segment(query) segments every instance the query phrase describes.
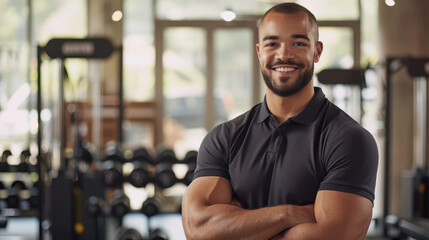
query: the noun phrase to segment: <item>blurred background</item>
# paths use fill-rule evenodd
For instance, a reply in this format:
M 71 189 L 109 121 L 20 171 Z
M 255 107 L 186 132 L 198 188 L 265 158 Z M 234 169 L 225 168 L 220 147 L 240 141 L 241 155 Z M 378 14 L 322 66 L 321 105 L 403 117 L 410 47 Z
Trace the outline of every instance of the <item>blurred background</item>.
M 0 140 L 0 239 L 185 239 L 181 223 L 180 206 L 181 196 L 191 181 L 199 146 L 205 135 L 215 126 L 245 112 L 264 98 L 265 86 L 261 76 L 255 48 L 257 41 L 257 24 L 262 14 L 281 0 L 25 0 L 0 0 Z M 429 239 L 429 185 L 427 163 L 427 80 L 429 72 L 428 16 L 429 0 L 295 0 L 313 12 L 319 22 L 320 36 L 324 49 L 320 62 L 315 65 L 315 85 L 320 86 L 330 100 L 342 108 L 372 133 L 378 143 L 380 158 L 372 223 L 367 239 Z

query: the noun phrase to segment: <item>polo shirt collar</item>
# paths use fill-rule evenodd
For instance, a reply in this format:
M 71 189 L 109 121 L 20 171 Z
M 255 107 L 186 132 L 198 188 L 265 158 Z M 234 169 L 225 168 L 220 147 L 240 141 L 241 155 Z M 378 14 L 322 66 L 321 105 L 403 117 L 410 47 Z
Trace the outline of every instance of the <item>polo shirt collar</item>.
M 322 90 L 318 87 L 314 87 L 315 92 L 313 97 L 305 108 L 297 115 L 291 119 L 292 121 L 303 124 L 307 125 L 309 124 L 314 120 L 318 113 L 320 109 L 325 98 L 325 96 Z M 268 109 L 268 107 L 266 101 L 266 97 L 264 97 L 264 100 L 261 107 L 258 119 L 258 123 L 261 123 L 267 119 L 271 114 Z

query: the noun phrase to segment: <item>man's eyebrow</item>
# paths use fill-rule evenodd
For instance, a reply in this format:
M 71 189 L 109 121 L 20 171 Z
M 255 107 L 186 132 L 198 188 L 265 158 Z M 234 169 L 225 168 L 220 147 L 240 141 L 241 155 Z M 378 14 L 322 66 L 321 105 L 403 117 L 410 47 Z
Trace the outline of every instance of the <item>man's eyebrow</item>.
M 272 40 L 277 40 L 280 38 L 278 36 L 270 35 L 272 36 L 267 36 L 263 38 L 263 41 Z
M 295 39 L 301 39 L 299 38 L 305 39 L 309 41 L 310 41 L 310 39 L 307 35 L 299 34 L 293 34 L 291 37 Z

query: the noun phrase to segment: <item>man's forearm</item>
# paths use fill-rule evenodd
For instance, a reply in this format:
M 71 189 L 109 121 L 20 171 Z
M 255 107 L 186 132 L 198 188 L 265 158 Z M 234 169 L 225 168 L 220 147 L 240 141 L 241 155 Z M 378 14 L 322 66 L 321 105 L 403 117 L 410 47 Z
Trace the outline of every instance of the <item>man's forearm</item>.
M 339 225 L 335 227 L 324 227 L 323 225 L 316 223 L 304 223 L 295 226 L 289 229 L 275 237 L 270 240 L 305 240 L 309 239 L 314 240 L 326 240 L 324 239 L 337 240 L 347 239 L 354 240 L 362 240 L 366 237 L 366 232 L 362 231 L 358 232 L 358 228 L 349 229 L 345 226 Z
M 225 204 L 216 204 L 195 209 L 192 216 L 184 217 L 184 221 L 185 231 L 188 239 L 255 239 L 259 240 L 264 239 L 269 239 L 279 234 L 285 230 L 300 223 L 314 221 L 312 205 L 306 206 L 283 205 L 252 210 L 247 210 L 233 205 Z

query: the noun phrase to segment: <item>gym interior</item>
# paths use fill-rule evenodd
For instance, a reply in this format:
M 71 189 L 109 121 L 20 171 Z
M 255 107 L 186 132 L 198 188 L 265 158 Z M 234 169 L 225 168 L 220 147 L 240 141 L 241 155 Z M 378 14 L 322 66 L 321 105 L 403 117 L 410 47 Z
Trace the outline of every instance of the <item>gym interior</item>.
M 181 197 L 192 180 L 200 143 L 209 130 L 220 123 L 234 118 L 263 100 L 265 90 L 255 49 L 257 41 L 257 23 L 264 12 L 282 0 L 0 0 L 0 240 L 60 239 L 65 240 L 186 239 L 181 222 Z M 429 53 L 429 17 L 429 0 L 296 0 L 315 14 L 320 26 L 320 39 L 325 45 L 320 62 L 315 65 L 315 85 L 322 88 L 327 97 L 370 131 L 376 140 L 380 155 L 372 219 L 366 239 L 429 239 L 429 181 L 427 152 Z

